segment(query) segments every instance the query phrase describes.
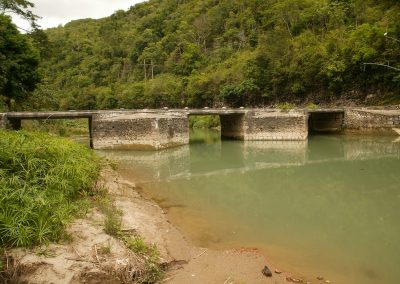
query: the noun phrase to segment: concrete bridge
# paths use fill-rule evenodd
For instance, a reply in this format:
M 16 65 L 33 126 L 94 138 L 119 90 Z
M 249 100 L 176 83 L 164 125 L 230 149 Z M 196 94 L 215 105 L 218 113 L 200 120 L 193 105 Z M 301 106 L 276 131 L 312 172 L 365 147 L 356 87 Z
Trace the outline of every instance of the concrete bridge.
M 341 131 L 345 128 L 358 130 L 363 129 L 390 129 L 394 127 L 400 127 L 400 111 L 385 113 L 385 111 L 373 111 L 358 109 L 332 109 L 283 111 L 274 109 L 223 109 L 191 109 L 179 110 L 175 109 L 151 110 L 74 111 L 52 112 L 13 112 L 0 114 L 0 127 L 8 127 L 16 130 L 21 129 L 21 120 L 54 119 L 73 119 L 84 118 L 88 119 L 91 147 L 95 149 L 151 149 L 155 150 L 168 148 L 189 143 L 189 117 L 195 115 L 219 115 L 221 123 L 221 137 L 248 141 L 289 140 L 306 140 L 310 132 L 330 132 Z

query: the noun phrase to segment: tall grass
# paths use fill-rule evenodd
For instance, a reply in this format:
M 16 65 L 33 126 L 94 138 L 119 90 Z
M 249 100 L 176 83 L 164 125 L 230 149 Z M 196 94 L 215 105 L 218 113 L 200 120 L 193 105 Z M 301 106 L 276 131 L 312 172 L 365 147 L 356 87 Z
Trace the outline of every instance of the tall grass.
M 22 247 L 45 243 L 58 240 L 63 236 L 65 226 L 79 210 L 81 197 L 90 194 L 99 173 L 99 165 L 98 160 L 92 151 L 71 141 L 40 132 L 13 132 L 0 130 L 0 246 Z
M 43 120 L 22 120 L 22 129 L 30 131 L 37 131 L 46 132 L 58 135 L 63 137 L 67 137 L 75 135 L 89 135 L 88 123 L 88 119 L 76 119 L 66 120 L 47 119 Z

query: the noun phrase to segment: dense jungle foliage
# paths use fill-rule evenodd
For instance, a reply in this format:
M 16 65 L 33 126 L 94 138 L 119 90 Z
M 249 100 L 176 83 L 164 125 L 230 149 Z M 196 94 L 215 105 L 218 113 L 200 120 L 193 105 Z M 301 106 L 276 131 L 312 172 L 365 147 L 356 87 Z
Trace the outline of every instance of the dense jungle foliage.
M 42 58 L 41 69 L 43 81 L 30 100 L 25 102 L 24 108 L 73 109 L 147 108 L 152 107 L 256 106 L 286 102 L 297 103 L 336 101 L 343 98 L 365 101 L 364 98 L 379 98 L 378 103 L 400 102 L 400 71 L 383 66 L 363 64 L 374 63 L 400 68 L 400 3 L 396 0 L 151 0 L 131 7 L 128 11 L 117 11 L 112 16 L 97 20 L 85 19 L 71 22 L 64 26 L 30 34 L 34 43 L 39 50 Z

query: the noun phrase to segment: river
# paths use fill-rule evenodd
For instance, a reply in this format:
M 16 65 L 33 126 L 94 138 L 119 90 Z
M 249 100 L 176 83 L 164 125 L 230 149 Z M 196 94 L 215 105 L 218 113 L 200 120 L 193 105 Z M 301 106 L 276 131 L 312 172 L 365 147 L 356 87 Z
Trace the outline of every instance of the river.
M 99 151 L 99 153 L 119 162 L 119 171 L 125 178 L 133 180 L 143 194 L 154 199 L 166 210 L 170 220 L 196 245 L 217 249 L 249 247 L 260 249 L 267 258 L 269 264 L 314 282 L 318 275 L 337 283 L 349 284 L 358 283 L 399 283 L 400 279 L 400 163 L 400 142 L 394 141 L 397 137 L 328 135 L 324 136 L 310 136 L 309 141 L 265 142 L 220 141 L 218 132 L 208 131 L 191 132 L 191 145 L 157 152 L 121 151 Z

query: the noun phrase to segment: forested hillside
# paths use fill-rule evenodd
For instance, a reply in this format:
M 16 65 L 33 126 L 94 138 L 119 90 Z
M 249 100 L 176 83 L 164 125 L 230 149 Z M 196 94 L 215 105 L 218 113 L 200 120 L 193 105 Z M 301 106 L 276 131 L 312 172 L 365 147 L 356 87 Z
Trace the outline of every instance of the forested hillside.
M 36 92 L 26 104 L 25 108 L 82 109 L 136 108 L 150 107 L 256 106 L 275 104 L 285 102 L 329 102 L 344 98 L 364 101 L 364 97 L 369 97 L 371 103 L 400 102 L 400 71 L 383 66 L 363 64 L 374 63 L 400 68 L 400 3 L 396 0 L 152 0 L 132 7 L 129 11 L 118 11 L 108 18 L 97 20 L 86 19 L 72 22 L 62 27 L 34 33 L 35 44 L 40 50 L 42 60 L 41 67 L 44 78 Z

